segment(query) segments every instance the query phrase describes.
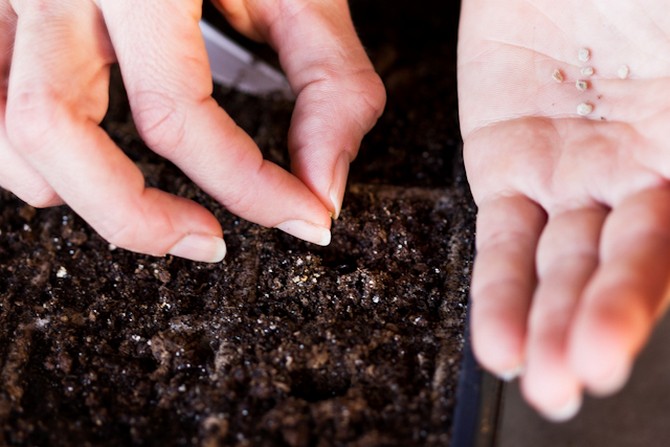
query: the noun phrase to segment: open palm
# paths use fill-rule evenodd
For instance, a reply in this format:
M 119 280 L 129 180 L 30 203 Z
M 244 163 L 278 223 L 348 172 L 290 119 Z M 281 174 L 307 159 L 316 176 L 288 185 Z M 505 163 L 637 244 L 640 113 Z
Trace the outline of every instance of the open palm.
M 472 287 L 473 341 L 476 355 L 485 367 L 509 379 L 522 371 L 522 389 L 528 401 L 551 419 L 567 419 L 577 412 L 584 389 L 596 394 L 610 394 L 626 382 L 634 359 L 664 309 L 670 269 L 670 57 L 670 19 L 667 0 L 623 1 L 463 0 L 459 42 L 459 92 L 466 167 L 472 191 L 479 208 L 477 227 L 477 255 Z M 589 49 L 590 59 L 577 57 L 581 48 Z M 588 81 L 578 89 L 575 81 Z

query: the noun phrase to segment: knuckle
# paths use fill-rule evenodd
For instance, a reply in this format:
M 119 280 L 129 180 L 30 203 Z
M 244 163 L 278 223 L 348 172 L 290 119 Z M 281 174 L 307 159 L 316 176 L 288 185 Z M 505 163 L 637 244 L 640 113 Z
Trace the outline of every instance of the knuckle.
M 118 247 L 137 252 L 142 251 L 139 247 L 136 247 L 136 241 L 140 240 L 139 235 L 139 228 L 131 220 L 124 222 L 106 222 L 106 225 L 98 230 L 101 237 L 111 244 Z
M 41 88 L 32 89 L 28 85 L 25 89 L 9 95 L 6 112 L 6 126 L 7 136 L 10 142 L 24 153 L 38 150 L 47 142 L 52 130 L 58 127 L 59 112 L 61 112 L 61 100 L 55 92 Z
M 153 201 L 151 197 L 144 196 L 134 203 L 128 203 L 119 207 L 112 207 L 105 216 L 98 216 L 98 218 L 91 218 L 92 225 L 101 237 L 115 246 L 138 253 L 160 256 L 165 254 L 165 241 L 176 234 L 175 224 L 169 211 L 155 204 L 151 205 Z M 151 194 L 155 191 L 149 189 L 142 194 Z
M 139 133 L 147 145 L 167 158 L 180 147 L 185 135 L 185 108 L 177 101 L 166 94 L 152 91 L 141 91 L 134 95 L 135 103 L 133 109 L 134 119 Z
M 377 73 L 371 70 L 364 73 L 360 82 L 363 87 L 363 93 L 360 97 L 363 104 L 362 108 L 364 115 L 364 120 L 373 123 L 381 116 L 384 110 L 386 102 L 386 90 L 382 80 Z
M 59 196 L 49 187 L 45 187 L 45 188 L 39 191 L 35 192 L 23 199 L 25 202 L 35 208 L 46 208 L 50 207 L 55 206 L 61 203 Z
M 36 11 L 42 12 L 50 10 L 54 6 L 54 2 L 47 0 L 10 0 L 9 3 L 14 11 L 18 14 L 22 14 L 26 11 L 30 9 Z
M 18 188 L 13 191 L 18 197 L 29 205 L 35 208 L 46 208 L 61 204 L 61 199 L 51 187 L 45 184 L 41 185 L 37 185 Z
M 260 198 L 255 196 L 252 191 L 256 190 L 251 186 L 242 188 L 240 190 L 232 189 L 223 197 L 221 201 L 225 208 L 240 216 L 246 216 L 250 215 L 259 202 Z
M 236 29 L 250 37 L 257 39 L 261 39 L 261 35 L 255 30 L 253 21 L 248 8 L 248 2 L 241 0 L 213 0 L 213 4 L 223 13 L 229 23 L 233 25 Z
M 268 163 L 261 158 L 257 165 L 250 165 L 247 160 L 242 160 L 237 166 L 246 166 L 244 178 L 232 182 L 230 178 L 223 180 L 220 184 L 220 190 L 216 197 L 219 202 L 228 210 L 239 216 L 246 216 L 251 215 L 262 199 L 257 195 L 258 189 L 254 186 L 263 175 L 261 171 L 268 168 Z M 231 163 L 232 167 L 237 165 L 235 163 Z

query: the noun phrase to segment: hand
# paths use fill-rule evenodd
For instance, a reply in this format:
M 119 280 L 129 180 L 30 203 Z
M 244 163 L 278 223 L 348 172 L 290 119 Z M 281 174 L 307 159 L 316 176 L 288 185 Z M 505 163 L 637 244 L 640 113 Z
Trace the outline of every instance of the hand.
M 338 213 L 349 161 L 354 157 L 363 134 L 373 125 L 383 106 L 384 92 L 355 34 L 345 2 L 290 1 L 285 2 L 221 1 L 241 28 L 269 40 L 278 51 L 298 98 L 291 131 L 291 151 L 297 177 L 264 160 L 256 145 L 211 98 L 212 84 L 207 57 L 198 25 L 203 3 L 196 0 L 79 0 L 57 1 L 31 0 L 0 0 L 0 68 L 5 80 L 0 105 L 0 185 L 36 207 L 67 203 L 107 240 L 126 249 L 156 255 L 171 254 L 201 261 L 220 261 L 226 253 L 221 228 L 212 214 L 196 203 L 147 187 L 139 170 L 98 126 L 106 111 L 110 64 L 118 60 L 138 130 L 148 146 L 180 167 L 196 183 L 235 214 L 264 226 L 275 227 L 312 242 L 327 244 L 330 238 L 330 214 Z
M 477 253 L 472 282 L 472 326 L 475 355 L 486 368 L 508 379 L 522 372 L 521 385 L 526 399 L 547 417 L 561 421 L 577 413 L 584 389 L 600 396 L 618 391 L 626 382 L 634 360 L 666 306 L 670 268 L 670 82 L 670 19 L 665 2 L 652 0 L 596 2 L 535 0 L 529 1 L 464 0 L 459 45 L 459 91 L 466 170 L 479 212 L 477 223 Z M 586 117 L 577 115 L 577 106 L 588 103 L 594 108 Z M 578 60 L 579 48 L 588 48 L 592 54 L 588 63 Z M 579 91 L 574 84 L 579 78 L 589 81 L 587 91 Z M 594 76 L 582 75 L 581 67 L 594 67 Z

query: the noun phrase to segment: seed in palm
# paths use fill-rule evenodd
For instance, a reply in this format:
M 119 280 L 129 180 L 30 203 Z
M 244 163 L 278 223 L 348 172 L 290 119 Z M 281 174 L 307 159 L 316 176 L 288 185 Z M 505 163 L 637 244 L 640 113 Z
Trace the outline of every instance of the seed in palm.
M 581 116 L 586 116 L 593 112 L 594 108 L 592 104 L 588 103 L 580 103 L 577 107 L 577 114 Z
M 555 82 L 560 83 L 562 83 L 564 80 L 564 76 L 560 69 L 555 69 L 552 74 L 552 78 Z
M 618 68 L 617 73 L 617 74 L 620 79 L 627 79 L 630 73 L 630 69 L 629 68 L 627 65 L 622 65 Z
M 590 50 L 587 48 L 580 48 L 578 52 L 578 57 L 579 61 L 584 62 L 586 62 L 590 60 L 591 54 Z
M 581 74 L 584 76 L 589 77 L 594 75 L 594 68 L 590 66 L 585 66 L 580 69 Z

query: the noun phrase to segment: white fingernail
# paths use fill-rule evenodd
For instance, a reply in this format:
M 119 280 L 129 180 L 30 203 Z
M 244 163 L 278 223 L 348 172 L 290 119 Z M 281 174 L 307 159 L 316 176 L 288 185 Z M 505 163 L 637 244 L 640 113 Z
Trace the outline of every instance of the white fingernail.
M 324 227 L 313 224 L 303 220 L 289 220 L 275 226 L 275 228 L 279 229 L 293 236 L 303 240 L 323 246 L 329 245 L 331 240 L 331 234 L 330 230 Z
M 582 404 L 582 396 L 578 394 L 568 401 L 561 407 L 555 410 L 543 412 L 544 416 L 549 420 L 553 422 L 564 422 L 569 420 L 573 418 L 578 413 L 581 408 Z
M 335 165 L 333 172 L 333 176 L 331 186 L 329 191 L 329 195 L 333 208 L 333 218 L 337 219 L 340 214 L 348 176 L 350 163 L 348 153 L 342 153 L 339 157 Z
M 602 397 L 611 395 L 622 389 L 630 377 L 632 370 L 632 366 L 629 362 L 624 362 L 614 369 L 597 384 L 593 384 L 589 387 L 589 391 L 598 396 Z
M 188 234 L 175 244 L 168 252 L 168 254 L 200 262 L 216 263 L 223 260 L 227 251 L 225 242 L 222 238 L 213 236 L 196 234 Z
M 507 371 L 500 373 L 498 376 L 500 379 L 506 382 L 510 382 L 515 379 L 517 378 L 523 373 L 524 369 L 523 365 L 520 365 L 516 367 Z

